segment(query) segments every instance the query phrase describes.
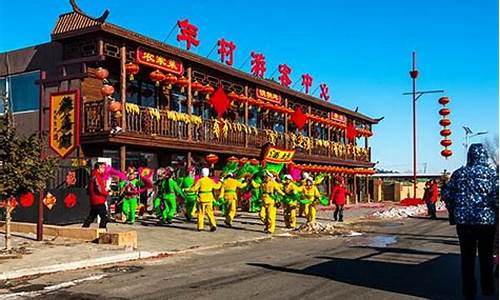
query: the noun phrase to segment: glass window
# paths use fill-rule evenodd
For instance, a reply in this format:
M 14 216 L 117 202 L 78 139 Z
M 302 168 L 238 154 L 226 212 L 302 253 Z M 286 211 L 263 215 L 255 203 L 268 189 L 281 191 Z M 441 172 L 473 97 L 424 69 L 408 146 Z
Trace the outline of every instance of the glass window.
M 0 78 L 0 114 L 3 114 L 4 112 L 4 97 L 6 96 L 5 91 L 6 93 L 6 85 L 5 87 L 6 82 L 5 78 Z
M 39 105 L 39 85 L 34 82 L 39 79 L 39 71 L 10 76 L 9 81 L 10 89 L 9 89 L 12 106 L 12 111 L 16 112 L 33 110 L 37 110 Z

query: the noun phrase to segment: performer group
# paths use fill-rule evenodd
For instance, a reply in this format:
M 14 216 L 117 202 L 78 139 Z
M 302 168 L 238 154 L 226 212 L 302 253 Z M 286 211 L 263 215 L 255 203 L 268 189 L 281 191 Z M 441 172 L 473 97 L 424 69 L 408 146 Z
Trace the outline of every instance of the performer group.
M 318 205 L 328 206 L 332 201 L 336 206 L 335 220 L 342 221 L 342 212 L 343 204 L 336 200 L 340 191 L 342 196 L 346 193 L 341 176 L 335 176 L 335 185 L 329 200 L 318 188 L 326 176 L 322 173 L 314 177 L 306 172 L 290 174 L 283 165 L 273 164 L 262 164 L 256 160 L 238 159 L 231 156 L 219 176 L 212 176 L 210 167 L 199 168 L 199 175 L 194 167 L 186 168 L 184 177 L 177 177 L 181 170 L 170 167 L 159 168 L 155 171 L 151 169 L 129 167 L 126 173 L 121 173 L 108 166 L 97 165 L 91 183 L 95 185 L 102 184 L 103 179 L 112 178 L 115 187 L 114 195 L 119 199 L 118 203 L 121 208 L 122 222 L 134 224 L 141 194 L 147 193 L 151 199 L 153 209 L 158 225 L 171 224 L 174 218 L 180 214 L 188 221 L 197 218 L 197 231 L 203 231 L 205 226 L 205 217 L 207 217 L 211 232 L 215 231 L 218 225 L 213 211 L 217 208 L 224 214 L 226 227 L 232 227 L 238 207 L 258 214 L 264 226 L 264 232 L 271 234 L 275 232 L 277 208 L 282 206 L 286 228 L 293 229 L 297 227 L 297 216 L 303 216 L 309 224 L 316 222 L 316 211 Z M 92 186 L 93 190 L 105 190 L 100 186 Z M 178 208 L 182 202 L 182 211 Z

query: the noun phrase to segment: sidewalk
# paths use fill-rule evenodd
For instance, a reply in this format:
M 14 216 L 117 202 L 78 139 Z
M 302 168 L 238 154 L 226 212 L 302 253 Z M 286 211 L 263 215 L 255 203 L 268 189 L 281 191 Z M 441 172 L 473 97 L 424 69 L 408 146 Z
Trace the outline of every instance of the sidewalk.
M 137 259 L 149 258 L 162 255 L 170 255 L 200 251 L 215 248 L 272 238 L 274 236 L 289 236 L 291 229 L 285 228 L 282 212 L 280 209 L 277 216 L 277 225 L 275 235 L 270 235 L 263 232 L 264 227 L 257 215 L 239 211 L 231 229 L 224 224 L 224 218 L 217 213 L 216 217 L 218 225 L 217 232 L 209 232 L 209 226 L 207 225 L 204 232 L 197 232 L 195 221 L 187 222 L 180 216 L 174 220 L 173 224 L 161 226 L 156 226 L 156 219 L 146 216 L 139 220 L 133 225 L 113 223 L 108 223 L 108 232 L 133 230 L 137 231 L 138 241 L 138 249 L 132 250 L 117 246 L 99 244 L 68 239 L 56 238 L 47 236 L 43 242 L 36 242 L 34 234 L 16 234 L 13 238 L 13 247 L 19 249 L 25 253 L 17 258 L 0 258 L 0 281 L 3 280 L 39 274 L 82 268 Z M 345 212 L 345 222 L 349 221 L 380 209 L 380 205 L 374 208 L 357 206 L 348 208 Z M 332 221 L 332 210 L 328 211 L 318 211 L 318 222 L 327 223 Z M 298 218 L 298 225 L 306 222 L 304 218 Z M 3 238 L 0 246 L 3 247 Z M 77 224 L 73 226 L 81 226 Z

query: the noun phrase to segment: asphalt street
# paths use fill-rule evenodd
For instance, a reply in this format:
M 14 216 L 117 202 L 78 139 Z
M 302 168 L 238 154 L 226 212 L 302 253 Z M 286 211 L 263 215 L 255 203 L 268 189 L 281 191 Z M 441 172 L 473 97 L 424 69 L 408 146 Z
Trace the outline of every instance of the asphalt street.
M 358 230 L 362 229 L 363 234 L 359 236 L 318 236 L 282 237 L 264 241 L 247 243 L 219 249 L 166 257 L 154 260 L 131 262 L 115 266 L 59 273 L 6 283 L 0 290 L 0 298 L 7 299 L 232 299 L 437 299 L 460 299 L 459 249 L 455 230 L 444 218 L 433 221 L 423 218 L 410 218 L 402 222 L 366 222 L 358 225 Z M 199 234 L 212 234 L 207 231 Z

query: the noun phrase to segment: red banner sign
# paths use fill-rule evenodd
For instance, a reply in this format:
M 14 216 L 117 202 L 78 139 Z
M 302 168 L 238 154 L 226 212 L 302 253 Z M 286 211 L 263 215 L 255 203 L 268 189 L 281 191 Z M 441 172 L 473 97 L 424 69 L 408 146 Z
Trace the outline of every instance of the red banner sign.
M 269 146 L 264 156 L 264 161 L 267 162 L 280 164 L 279 163 L 289 164 L 287 163 L 292 163 L 292 160 L 295 153 L 295 150 L 290 150 L 280 149 L 273 146 Z
M 281 98 L 279 94 L 275 93 L 265 90 L 258 88 L 256 88 L 256 97 L 260 99 L 275 103 L 280 104 L 281 102 Z
M 150 52 L 143 49 L 139 47 L 136 52 L 136 62 L 140 64 L 149 66 L 158 69 L 171 73 L 179 75 L 182 75 L 184 72 L 183 66 L 181 62 L 176 60 L 164 57 Z
M 79 123 L 80 111 L 80 99 L 79 90 L 72 91 L 55 93 L 50 93 L 50 104 L 49 109 L 50 113 L 49 128 L 49 147 L 62 158 L 64 158 L 72 152 L 79 144 L 79 133 L 80 127 Z
M 347 120 L 345 116 L 346 115 L 342 115 L 337 113 L 331 112 L 331 119 L 334 121 L 345 124 L 347 121 Z

